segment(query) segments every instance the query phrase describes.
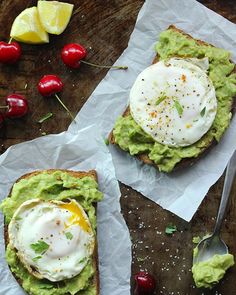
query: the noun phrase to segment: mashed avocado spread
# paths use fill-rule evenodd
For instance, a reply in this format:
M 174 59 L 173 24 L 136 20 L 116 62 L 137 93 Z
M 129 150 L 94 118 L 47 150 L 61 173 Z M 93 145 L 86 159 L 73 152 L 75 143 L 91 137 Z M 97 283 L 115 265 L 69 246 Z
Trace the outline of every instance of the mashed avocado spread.
M 190 146 L 182 147 L 170 147 L 156 142 L 147 134 L 139 126 L 134 120 L 131 115 L 124 117 L 119 117 L 114 127 L 113 134 L 116 142 L 123 150 L 127 151 L 132 155 L 136 155 L 144 153 L 148 154 L 149 158 L 157 165 L 160 171 L 167 172 L 171 172 L 177 163 L 186 158 L 198 157 L 213 140 L 219 141 L 225 131 L 229 125 L 232 114 L 230 113 L 233 98 L 236 94 L 236 74 L 232 72 L 234 68 L 234 64 L 230 60 L 230 53 L 223 49 L 213 47 L 209 45 L 199 44 L 194 40 L 172 29 L 168 29 L 160 34 L 160 39 L 156 47 L 156 51 L 162 60 L 177 56 L 184 57 L 188 57 L 201 58 L 208 57 L 209 61 L 209 68 L 208 72 L 209 76 L 212 81 L 216 91 L 217 102 L 218 104 L 216 117 L 211 127 L 205 135 L 198 141 Z
M 24 202 L 30 199 L 39 198 L 45 200 L 64 200 L 69 198 L 77 200 L 86 211 L 93 229 L 95 232 L 96 226 L 96 220 L 95 209 L 92 203 L 99 201 L 103 198 L 102 193 L 98 191 L 98 183 L 91 177 L 76 178 L 65 172 L 60 171 L 56 171 L 51 174 L 44 172 L 29 178 L 23 179 L 16 183 L 13 187 L 10 198 L 6 198 L 1 204 L 0 209 L 4 212 L 6 222 L 8 225 L 16 209 Z M 94 267 L 91 259 L 82 271 L 82 272 L 73 278 L 55 283 L 53 283 L 47 280 L 40 280 L 30 274 L 19 260 L 15 251 L 8 246 L 6 250 L 6 259 L 13 273 L 21 280 L 23 288 L 30 294 L 41 295 L 63 295 L 67 294 L 88 295 L 96 295 L 96 287 L 93 283 L 93 277 L 96 271 Z
M 226 254 L 222 255 L 215 255 L 210 259 L 206 261 L 200 262 L 193 265 L 192 270 L 193 276 L 195 283 L 198 288 L 213 288 L 215 284 L 217 284 L 223 277 L 228 268 L 229 268 L 234 265 L 234 259 L 233 255 L 229 254 Z

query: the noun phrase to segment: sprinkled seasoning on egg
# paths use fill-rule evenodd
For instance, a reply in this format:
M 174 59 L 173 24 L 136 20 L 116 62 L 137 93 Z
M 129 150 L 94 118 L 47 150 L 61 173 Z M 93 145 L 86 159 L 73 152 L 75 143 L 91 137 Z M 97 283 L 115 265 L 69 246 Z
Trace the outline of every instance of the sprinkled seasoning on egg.
M 198 60 L 195 58 L 193 64 L 190 59 L 173 58 L 166 62 L 161 61 L 150 66 L 141 73 L 136 80 L 130 92 L 130 107 L 131 115 L 139 126 L 157 142 L 171 146 L 187 146 L 192 144 L 199 140 L 210 128 L 215 118 L 217 107 L 217 102 L 214 87 L 206 72 L 198 64 Z M 205 106 L 205 112 L 203 117 L 201 114 Z M 154 89 L 149 85 L 155 85 Z M 150 125 L 145 123 L 150 121 Z
M 186 75 L 182 74 L 181 79 L 183 82 L 186 82 Z

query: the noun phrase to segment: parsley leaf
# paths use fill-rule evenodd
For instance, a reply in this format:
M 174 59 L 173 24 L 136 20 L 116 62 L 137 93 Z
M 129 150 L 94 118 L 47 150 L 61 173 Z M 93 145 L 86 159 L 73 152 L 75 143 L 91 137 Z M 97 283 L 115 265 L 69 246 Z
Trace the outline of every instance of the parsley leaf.
M 40 281 L 39 289 L 52 289 L 54 286 L 50 284 L 45 283 L 41 283 Z
M 180 103 L 176 100 L 174 100 L 174 105 L 179 115 L 180 116 L 181 116 L 183 112 L 183 108 Z
M 198 244 L 201 240 L 202 239 L 198 236 L 194 237 L 193 236 L 192 241 L 193 243 Z
M 104 139 L 105 144 L 108 145 L 109 145 L 109 141 L 107 137 L 106 139 Z
M 156 105 L 158 105 L 168 97 L 165 95 L 161 95 L 156 102 Z
M 205 107 L 201 110 L 200 114 L 202 118 L 205 114 L 206 108 L 206 107 Z
M 170 235 L 177 231 L 177 227 L 174 225 L 170 224 L 166 227 L 165 232 L 165 233 Z
M 23 219 L 19 216 L 16 216 L 15 219 L 17 221 L 19 221 Z
M 54 115 L 50 112 L 48 113 L 42 117 L 42 118 L 38 120 L 38 123 L 41 124 L 45 121 L 52 117 Z
M 137 257 L 137 261 L 140 262 L 142 262 L 146 260 L 146 257 Z
M 49 245 L 45 242 L 41 240 L 37 241 L 39 242 L 30 245 L 30 247 L 34 250 L 36 254 L 43 254 L 49 249 Z
M 37 256 L 32 259 L 34 262 L 37 262 L 40 258 L 41 260 L 42 256 Z
M 65 235 L 67 239 L 72 240 L 73 238 L 73 237 L 72 233 L 68 232 L 66 232 Z
M 88 259 L 85 257 L 83 258 L 79 261 L 79 263 L 83 263 Z

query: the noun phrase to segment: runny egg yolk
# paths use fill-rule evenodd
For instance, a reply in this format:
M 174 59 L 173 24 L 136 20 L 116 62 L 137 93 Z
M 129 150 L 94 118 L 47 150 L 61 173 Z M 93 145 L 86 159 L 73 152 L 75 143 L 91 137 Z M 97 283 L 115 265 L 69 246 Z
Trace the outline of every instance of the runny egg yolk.
M 81 209 L 75 202 L 72 202 L 68 203 L 60 204 L 59 207 L 63 209 L 67 210 L 71 213 L 71 217 L 68 219 L 68 223 L 66 223 L 64 224 L 66 229 L 73 225 L 79 225 L 83 230 L 87 232 L 91 232 L 91 230 L 90 226 L 85 218 Z

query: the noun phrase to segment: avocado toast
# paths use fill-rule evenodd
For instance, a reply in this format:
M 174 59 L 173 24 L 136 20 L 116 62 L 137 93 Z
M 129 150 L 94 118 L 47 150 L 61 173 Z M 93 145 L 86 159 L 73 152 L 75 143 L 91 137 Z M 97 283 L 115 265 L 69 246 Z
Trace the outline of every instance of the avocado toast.
M 153 165 L 160 171 L 166 172 L 170 172 L 177 167 L 188 166 L 194 163 L 201 155 L 210 150 L 210 148 L 217 144 L 228 127 L 232 116 L 233 104 L 233 99 L 236 94 L 236 81 L 235 66 L 230 60 L 230 53 L 223 49 L 217 48 L 205 42 L 195 39 L 172 25 L 165 31 L 160 34 L 160 39 L 156 47 L 157 54 L 153 62 L 155 64 L 161 61 L 168 62 L 171 58 L 180 59 L 208 59 L 209 63 L 209 67 L 206 72 L 214 87 L 217 101 L 217 109 L 215 117 L 208 131 L 192 144 L 185 146 L 171 146 L 157 141 L 145 131 L 143 127 L 134 120 L 133 115 L 130 110 L 130 106 L 126 109 L 122 116 L 117 119 L 114 128 L 110 134 L 109 139 L 110 143 L 118 145 L 122 149 L 129 152 L 131 155 L 136 157 L 145 163 Z M 157 100 L 156 104 L 163 103 L 163 97 L 165 100 L 165 94 Z M 204 107 L 199 113 L 199 117 L 204 117 Z M 181 118 L 183 110 L 179 109 L 177 104 L 177 110 Z
M 39 294 L 41 295 L 58 294 L 99 295 L 99 282 L 98 259 L 96 232 L 96 203 L 102 199 L 102 193 L 98 191 L 97 178 L 96 171 L 94 170 L 87 172 L 78 172 L 66 170 L 45 170 L 30 173 L 23 176 L 14 184 L 8 197 L 2 202 L 1 207 L 5 217 L 5 235 L 6 255 L 7 261 L 13 274 L 20 285 L 30 294 Z M 29 271 L 17 254 L 17 250 L 10 245 L 9 236 L 9 226 L 17 210 L 26 203 L 36 199 L 43 202 L 44 205 L 48 202 L 58 202 L 64 206 L 72 200 L 77 202 L 83 208 L 87 215 L 94 237 L 94 247 L 91 256 L 86 260 L 86 264 L 78 274 L 59 281 L 53 281 L 43 278 L 38 278 Z M 72 230 L 67 230 L 66 234 L 68 244 L 73 239 Z M 37 271 L 37 267 L 33 266 L 30 270 Z M 42 243 L 49 242 L 48 238 Z M 70 208 L 64 212 L 70 212 Z M 36 255 L 36 259 L 42 257 Z M 38 223 L 36 221 L 31 227 Z M 63 273 L 63 266 L 60 271 Z M 62 246 L 59 251 L 64 249 Z M 67 266 L 70 272 L 71 268 Z M 72 213 L 76 211 L 72 210 Z M 34 235 L 34 231 L 31 233 Z

